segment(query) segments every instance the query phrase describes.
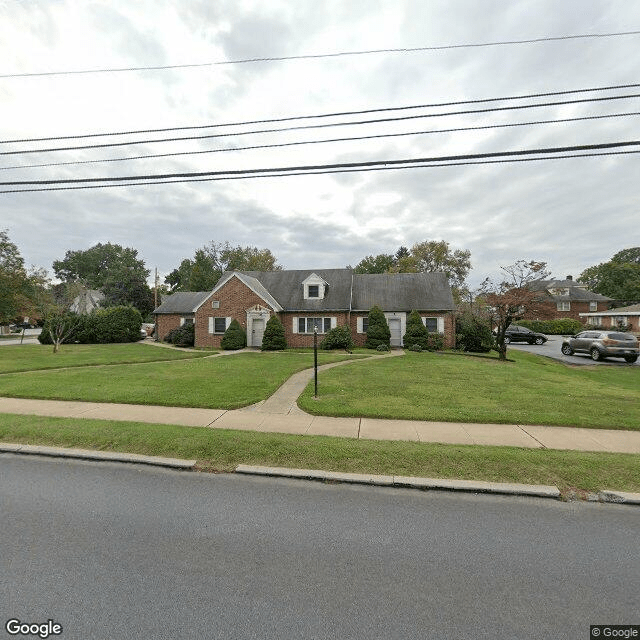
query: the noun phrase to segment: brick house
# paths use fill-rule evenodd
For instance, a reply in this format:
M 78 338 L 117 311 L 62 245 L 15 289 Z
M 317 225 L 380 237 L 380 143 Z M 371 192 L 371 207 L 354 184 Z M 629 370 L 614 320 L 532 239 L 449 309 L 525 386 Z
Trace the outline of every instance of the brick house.
M 195 323 L 195 346 L 219 347 L 225 331 L 233 318 L 247 331 L 247 345 L 260 348 L 266 323 L 271 315 L 277 314 L 283 323 L 288 347 L 308 347 L 313 345 L 313 332 L 316 325 L 320 336 L 338 325 L 349 324 L 355 344 L 362 346 L 366 338 L 367 318 L 370 308 L 376 304 L 383 310 L 391 331 L 392 346 L 401 346 L 408 314 L 417 309 L 429 331 L 443 334 L 446 347 L 454 345 L 454 303 L 448 281 L 444 273 L 356 274 L 350 269 L 321 269 L 317 270 L 288 270 L 268 272 L 226 272 L 212 291 L 177 293 L 169 297 L 155 311 L 157 335 L 161 340 L 171 329 L 187 322 Z
M 580 315 L 583 321 L 589 324 L 602 327 L 604 329 L 616 329 L 621 325 L 630 327 L 630 331 L 637 335 L 640 334 L 640 304 L 636 304 L 630 306 L 614 308 L 606 311 L 586 313 L 581 313 Z
M 584 322 L 584 317 L 581 317 L 584 313 L 606 311 L 613 300 L 606 296 L 589 291 L 584 284 L 574 280 L 570 274 L 563 280 L 556 279 L 535 281 L 530 284 L 530 288 L 541 292 L 548 307 L 548 314 L 546 318 L 525 318 L 530 320 L 541 319 L 556 319 L 569 318 Z

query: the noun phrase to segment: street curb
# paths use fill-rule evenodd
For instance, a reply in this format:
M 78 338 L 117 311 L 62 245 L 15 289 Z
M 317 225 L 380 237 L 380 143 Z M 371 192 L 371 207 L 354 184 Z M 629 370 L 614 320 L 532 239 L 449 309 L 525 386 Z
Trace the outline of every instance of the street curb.
M 529 496 L 557 499 L 561 499 L 561 494 L 558 488 L 554 486 L 499 483 L 479 481 L 454 480 L 410 477 L 387 475 L 380 475 L 331 472 L 319 470 L 294 469 L 245 465 L 240 465 L 235 469 L 236 473 L 327 481 L 384 486 L 401 487 L 425 490 L 442 490 Z
M 0 453 L 10 453 L 79 459 L 141 464 L 187 470 L 192 470 L 197 460 L 187 460 L 149 456 L 137 454 L 106 451 L 100 451 L 46 446 L 0 443 Z
M 640 505 L 640 493 L 634 493 L 609 490 L 602 490 L 598 495 L 599 500 L 603 502 L 633 505 Z

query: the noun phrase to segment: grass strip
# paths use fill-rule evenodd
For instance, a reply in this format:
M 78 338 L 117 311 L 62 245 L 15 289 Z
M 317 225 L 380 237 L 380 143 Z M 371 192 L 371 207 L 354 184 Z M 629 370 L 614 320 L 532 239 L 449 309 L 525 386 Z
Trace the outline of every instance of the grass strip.
M 636 366 L 569 366 L 538 355 L 512 350 L 509 354 L 511 362 L 500 362 L 495 358 L 437 353 L 406 353 L 404 357 L 375 360 L 362 365 L 356 364 L 346 370 L 338 368 L 322 372 L 319 377 L 319 398 L 313 398 L 313 388 L 308 386 L 297 402 L 301 408 L 314 415 L 424 420 L 432 421 L 575 426 L 597 428 L 640 430 L 640 368 Z
M 247 352 L 204 359 L 200 358 L 169 362 L 147 362 L 139 366 L 119 365 L 80 367 L 51 371 L 35 371 L 0 375 L 0 396 L 30 398 L 186 407 L 232 409 L 243 407 L 263 400 L 270 396 L 294 373 L 313 366 L 313 353 L 271 353 Z M 341 352 L 324 352 L 318 354 L 318 363 L 324 364 L 362 357 Z M 165 352 L 158 347 L 148 347 L 160 351 Z
M 63 345 L 58 353 L 54 354 L 51 345 L 5 345 L 0 353 L 0 373 L 19 372 L 74 367 L 116 364 L 128 364 L 159 361 L 168 361 L 200 358 L 216 353 L 210 351 L 194 352 L 163 348 L 143 343 L 131 343 L 129 344 L 80 345 Z
M 556 485 L 562 490 L 597 491 L 607 489 L 640 492 L 640 455 L 532 449 L 490 446 L 427 444 L 406 442 L 362 440 L 321 436 L 305 436 L 124 422 L 0 414 L 0 441 L 7 442 L 115 451 L 198 460 L 199 468 L 210 471 L 231 471 L 239 464 L 275 466 L 349 472 L 533 484 Z

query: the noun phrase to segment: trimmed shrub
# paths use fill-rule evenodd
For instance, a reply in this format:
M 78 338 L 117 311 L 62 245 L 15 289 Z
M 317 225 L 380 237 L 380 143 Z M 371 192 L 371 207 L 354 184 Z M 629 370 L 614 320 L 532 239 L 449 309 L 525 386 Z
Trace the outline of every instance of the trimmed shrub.
M 222 349 L 227 350 L 237 350 L 246 347 L 247 342 L 246 333 L 237 320 L 233 319 L 225 332 L 221 342 Z
M 377 349 L 381 345 L 385 345 L 390 348 L 390 330 L 383 312 L 379 306 L 373 306 L 370 310 L 368 316 L 368 326 L 366 334 L 367 336 L 365 343 L 365 347 L 373 349 Z
M 140 340 L 140 330 L 142 323 L 142 318 L 138 310 L 129 306 L 116 306 L 118 307 L 100 308 L 96 309 L 89 314 L 80 316 L 72 313 L 66 314 L 65 319 L 68 323 L 75 325 L 70 333 L 65 337 L 64 343 L 98 344 L 135 342 Z M 38 340 L 43 344 L 52 344 L 48 323 L 46 321 Z
M 180 327 L 173 329 L 165 336 L 164 341 L 179 347 L 193 347 L 195 343 L 195 323 L 185 323 Z
M 414 352 L 422 352 L 423 350 L 423 348 L 418 343 L 417 343 L 410 344 L 412 345 L 408 347 L 408 350 Z
M 95 309 L 91 314 L 83 317 L 82 325 L 76 334 L 76 341 L 87 344 L 123 343 L 140 341 L 140 330 L 142 323 L 142 316 L 138 310 L 130 306 L 116 306 L 112 307 Z
M 421 349 L 428 349 L 428 343 L 429 333 L 421 318 L 420 314 L 414 310 L 408 316 L 406 324 L 406 331 L 403 337 L 403 343 L 405 347 L 409 349 L 414 345 L 419 345 Z
M 427 344 L 427 350 L 432 351 L 438 351 L 444 349 L 444 335 L 437 333 L 429 333 Z
M 390 345 L 384 343 L 380 343 L 376 348 L 377 351 L 384 352 L 389 352 L 390 350 Z
M 325 350 L 340 349 L 351 350 L 354 346 L 350 327 L 347 325 L 341 325 L 334 328 L 327 332 L 320 343 L 320 348 Z
M 521 320 L 514 324 L 528 328 L 533 331 L 549 335 L 573 335 L 585 329 L 584 325 L 577 320 L 569 318 L 563 318 L 552 320 Z
M 489 323 L 484 321 L 470 313 L 464 313 L 456 318 L 456 344 L 457 348 L 467 352 L 485 353 L 489 352 L 493 348 L 494 340 Z
M 278 316 L 276 315 L 272 315 L 267 322 L 263 336 L 261 349 L 264 351 L 275 350 L 283 350 L 287 347 L 284 328 Z

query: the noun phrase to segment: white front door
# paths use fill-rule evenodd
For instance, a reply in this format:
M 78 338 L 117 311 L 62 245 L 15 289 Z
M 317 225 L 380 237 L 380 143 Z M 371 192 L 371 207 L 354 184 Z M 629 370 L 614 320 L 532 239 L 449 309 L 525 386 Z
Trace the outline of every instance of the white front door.
M 262 318 L 255 318 L 252 322 L 252 327 L 251 346 L 258 347 L 262 347 L 262 341 L 265 328 L 265 320 Z
M 388 324 L 390 331 L 391 336 L 390 341 L 391 346 L 401 346 L 402 341 L 401 326 L 401 318 L 388 318 Z

